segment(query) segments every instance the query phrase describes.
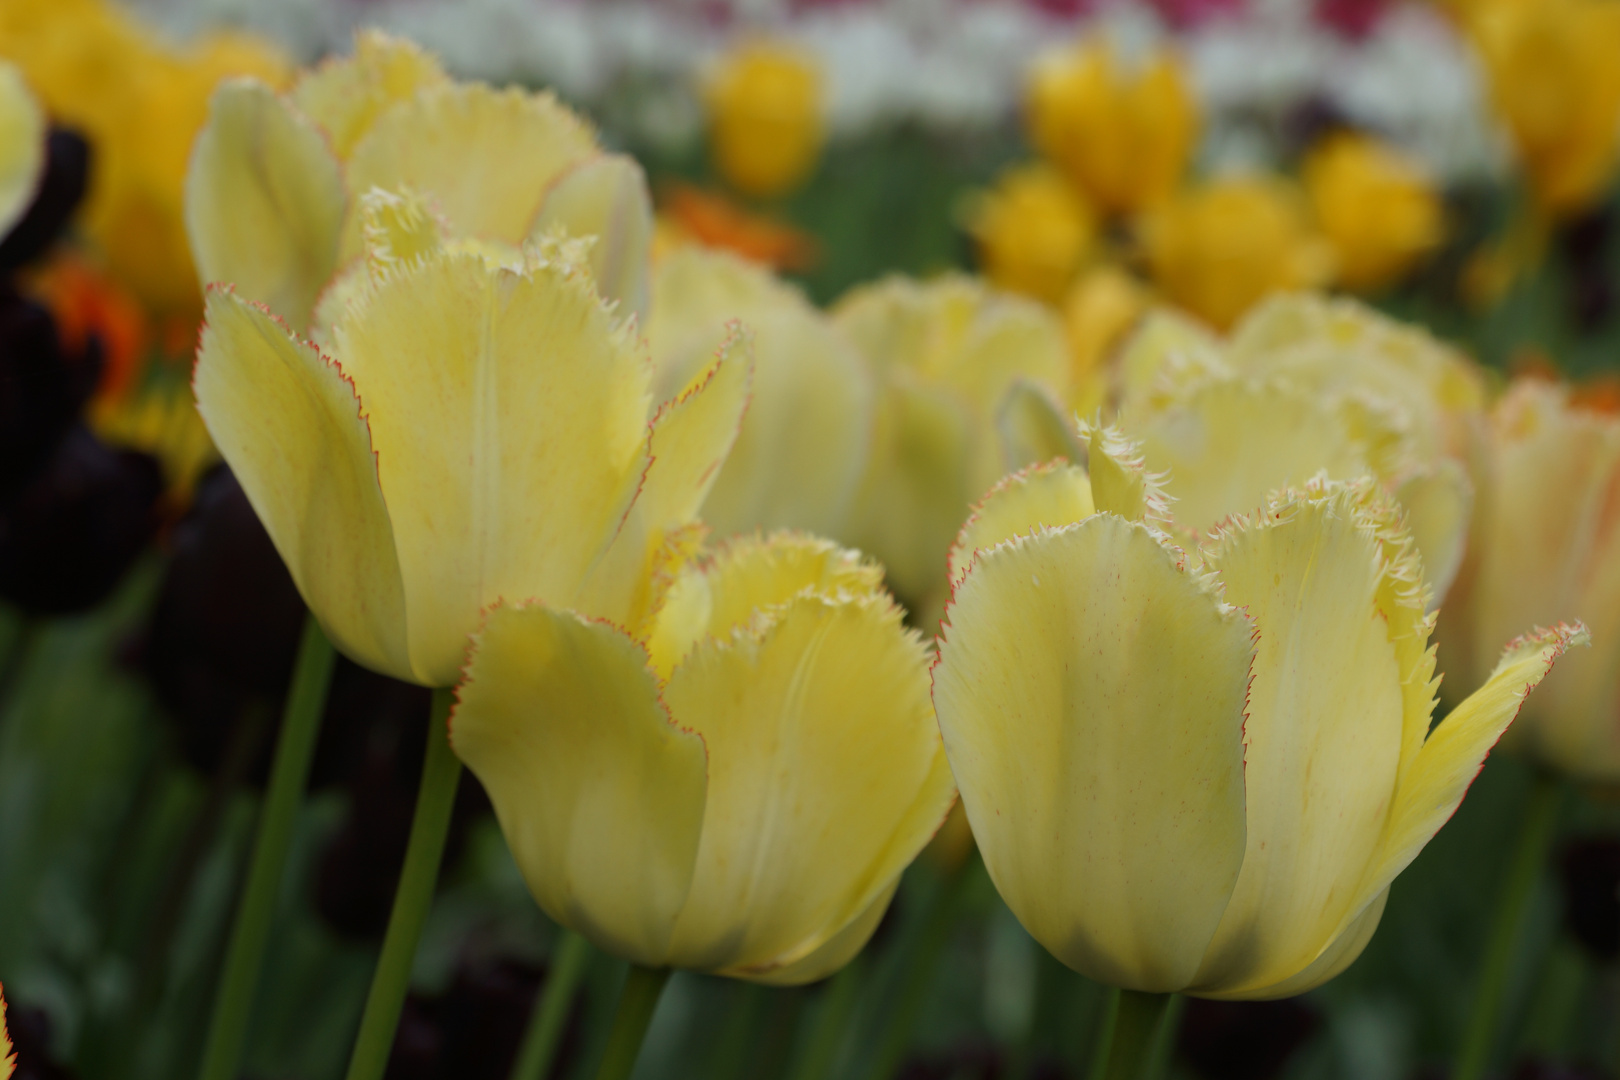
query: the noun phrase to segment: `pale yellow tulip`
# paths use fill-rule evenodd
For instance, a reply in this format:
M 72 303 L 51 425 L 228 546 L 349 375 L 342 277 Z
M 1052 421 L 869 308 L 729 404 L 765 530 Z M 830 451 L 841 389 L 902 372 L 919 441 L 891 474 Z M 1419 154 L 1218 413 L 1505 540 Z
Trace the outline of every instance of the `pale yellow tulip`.
M 1453 813 L 1489 750 L 1557 656 L 1584 636 L 1584 628 L 1562 626 L 1512 642 L 1485 684 L 1429 732 L 1436 682 L 1421 567 L 1396 505 L 1372 482 L 1317 482 L 1278 494 L 1196 550 L 1182 551 L 1154 525 L 1153 481 L 1119 440 L 1091 431 L 1090 473 L 1061 462 L 1016 474 L 988 496 L 953 551 L 954 593 L 935 670 L 934 699 L 948 755 L 985 863 L 1003 897 L 1031 934 L 1064 963 L 1094 979 L 1132 990 L 1240 999 L 1292 996 L 1330 979 L 1356 959 L 1377 926 L 1391 882 Z
M 663 548 L 690 542 L 691 523 L 735 436 L 746 402 L 751 365 L 747 340 L 732 336 L 697 380 L 649 421 L 651 367 L 632 330 L 597 293 L 578 244 L 546 242 L 507 266 L 461 244 L 443 244 L 430 214 L 407 198 L 375 192 L 362 199 L 370 279 L 349 296 L 322 350 L 291 332 L 268 311 L 226 289 L 211 289 L 194 378 L 198 406 L 219 449 L 235 471 L 306 601 L 333 642 L 358 662 L 399 678 L 438 688 L 455 684 L 469 636 L 489 604 L 536 599 L 629 623 L 648 601 L 642 581 Z
M 33 198 L 44 166 L 45 130 L 44 114 L 17 68 L 9 63 L 0 60 L 0 237 L 4 236 L 24 214 Z
M 588 256 L 592 276 L 605 296 L 644 316 L 652 219 L 644 174 L 632 158 L 602 152 L 589 125 L 549 95 L 451 81 L 433 58 L 407 42 L 369 31 L 358 36 L 354 56 L 332 60 L 303 76 L 286 97 L 251 79 L 228 82 L 214 96 L 208 122 L 197 140 L 187 180 L 186 221 L 203 283 L 230 282 L 244 298 L 265 302 L 300 332 L 309 326 L 319 296 L 335 274 L 363 251 L 359 197 L 373 188 L 412 192 L 428 200 L 453 234 L 509 250 L 558 230 L 595 240 Z
M 1445 669 L 1467 682 L 1484 669 L 1484 641 L 1507 625 L 1579 616 L 1593 628 L 1597 647 L 1589 653 L 1571 657 L 1527 707 L 1503 745 L 1561 773 L 1610 785 L 1620 780 L 1620 418 L 1571 406 L 1566 387 L 1523 379 L 1511 388 L 1491 416 L 1474 552 L 1439 625 Z
M 533 895 L 548 915 L 613 954 L 650 968 L 678 967 L 781 985 L 822 979 L 855 956 L 876 927 L 904 870 L 942 823 L 956 794 L 929 704 L 926 649 L 880 586 L 880 569 L 825 541 L 780 533 L 768 540 L 741 539 L 663 576 L 668 589 L 641 627 L 622 627 L 543 604 L 497 606 L 478 634 L 451 722 L 451 744 L 488 790 L 508 843 Z
M 955 275 L 924 283 L 896 277 L 852 291 L 833 308 L 835 322 L 863 352 L 879 384 L 871 457 L 857 497 L 849 542 L 880 560 L 887 569 L 890 585 L 921 621 L 937 615 L 946 591 L 945 566 L 951 541 L 975 499 L 1006 471 L 997 429 L 998 413 L 1016 387 L 1029 383 L 1059 402 L 1066 396 L 1070 367 L 1062 325 L 1053 312 L 1030 300 L 993 291 L 973 279 Z
M 726 252 L 685 246 L 661 258 L 654 275 L 652 309 L 646 330 L 656 368 L 655 390 L 673 395 L 709 362 L 733 320 L 742 320 L 755 335 L 755 371 L 751 401 L 735 446 L 704 505 L 701 516 L 719 535 L 786 528 L 839 537 L 847 535 L 855 494 L 868 456 L 875 395 L 872 377 L 856 347 L 795 288 L 775 278 L 768 269 Z

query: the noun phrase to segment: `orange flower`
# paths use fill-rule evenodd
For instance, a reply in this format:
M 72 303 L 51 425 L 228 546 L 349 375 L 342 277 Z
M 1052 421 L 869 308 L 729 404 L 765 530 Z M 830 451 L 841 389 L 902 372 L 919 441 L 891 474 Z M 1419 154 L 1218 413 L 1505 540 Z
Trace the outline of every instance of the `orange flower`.
M 690 242 L 705 247 L 727 250 L 780 271 L 804 271 L 814 266 L 819 258 L 819 246 L 813 236 L 773 217 L 749 211 L 721 194 L 685 184 L 672 184 L 661 191 L 660 231 L 670 247 Z
M 97 391 L 98 399 L 121 401 L 140 377 L 150 341 L 149 325 L 140 306 L 128 290 L 78 256 L 63 251 L 54 258 L 39 274 L 35 287 L 51 311 L 65 347 L 74 352 L 83 348 L 92 334 L 99 340 L 103 355 L 103 371 Z

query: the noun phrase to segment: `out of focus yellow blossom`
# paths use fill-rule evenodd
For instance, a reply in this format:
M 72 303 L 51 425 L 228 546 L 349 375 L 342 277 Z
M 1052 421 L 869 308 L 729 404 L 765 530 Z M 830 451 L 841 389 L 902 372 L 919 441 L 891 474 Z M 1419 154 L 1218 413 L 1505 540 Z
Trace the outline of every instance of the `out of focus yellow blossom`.
M 366 273 L 361 203 L 372 188 L 423 196 L 449 232 L 511 262 L 521 262 L 520 245 L 562 231 L 591 241 L 587 257 L 594 285 L 629 312 L 646 314 L 652 215 L 644 174 L 630 157 L 602 152 L 591 126 L 550 95 L 449 80 L 436 59 L 407 41 L 369 31 L 358 36 L 353 56 L 334 58 L 300 76 L 287 96 L 256 80 L 232 80 L 213 96 L 207 123 L 197 141 L 186 189 L 186 222 L 203 283 L 229 282 L 243 298 L 263 302 L 301 332 L 314 320 L 317 297 L 324 297 L 326 323 L 334 322 Z M 342 266 L 348 279 L 332 280 Z
M 1067 399 L 1071 366 L 1061 321 L 1050 309 L 1026 298 L 996 291 L 971 278 L 951 274 L 927 283 L 896 277 L 847 293 L 832 310 L 836 323 L 861 350 L 877 380 L 878 394 L 870 457 L 856 500 L 849 542 L 884 563 L 891 586 L 910 609 L 915 623 L 925 625 L 939 614 L 947 589 L 945 566 L 950 544 L 973 502 L 1007 470 L 999 420 L 1012 392 L 1025 387 L 1058 403 Z
M 684 968 L 777 985 L 805 984 L 832 974 L 860 950 L 881 920 L 903 871 L 942 823 L 956 795 L 928 698 L 928 650 L 881 587 L 881 569 L 823 540 L 780 534 L 731 541 L 706 558 L 678 563 L 657 579 L 661 593 L 641 626 L 620 627 L 542 603 L 496 606 L 476 633 L 450 727 L 451 744 L 487 789 L 518 866 L 543 911 L 606 951 L 643 966 Z
M 1319 286 L 1330 279 L 1334 270 L 1332 248 L 1314 228 L 1301 192 L 1279 177 L 1245 176 L 1216 179 L 1183 191 L 1145 220 L 1142 234 L 1147 260 L 1154 282 L 1169 300 L 1221 330 L 1231 327 L 1250 307 L 1274 292 Z
M 19 71 L 13 64 L 0 61 L 0 236 L 4 236 L 26 211 L 34 195 L 44 166 L 45 152 L 45 116 Z
M 1046 57 L 1035 66 L 1028 93 L 1027 120 L 1032 142 L 1049 159 L 1059 166 L 1101 211 L 1112 214 L 1132 215 L 1165 201 L 1180 182 L 1196 144 L 1199 125 L 1197 104 L 1177 55 L 1164 51 L 1136 61 L 1122 59 L 1107 40 L 1094 40 Z
M 687 184 L 672 184 L 660 190 L 653 255 L 654 259 L 691 244 L 728 251 L 781 272 L 809 270 L 816 265 L 821 253 L 815 236 L 767 214 L 745 208 L 729 197 Z
M 979 506 L 951 555 L 953 596 L 934 674 L 934 703 L 963 803 L 991 879 L 1022 924 L 1063 963 L 1093 979 L 1131 990 L 1231 999 L 1285 998 L 1330 980 L 1358 957 L 1378 925 L 1391 883 L 1452 815 L 1493 745 L 1559 656 L 1587 637 L 1579 623 L 1512 640 L 1482 684 L 1430 731 L 1438 682 L 1423 572 L 1397 505 L 1371 481 L 1324 481 L 1277 492 L 1191 552 L 1168 543 L 1153 481 L 1117 434 L 1092 430 L 1089 472 L 1061 462 L 1010 476 Z
M 720 59 L 705 85 L 711 157 L 717 172 L 738 192 L 756 198 L 774 198 L 794 190 L 811 174 L 818 160 L 825 137 L 825 106 L 822 74 L 814 59 L 799 49 L 772 41 L 753 41 L 740 45 Z
M 1603 197 L 1612 181 L 1620 148 L 1620 52 L 1620 5 L 1608 0 L 1538 0 L 1534 2 L 1490 4 L 1468 20 L 1490 79 L 1492 100 L 1512 136 L 1530 186 L 1540 208 L 1553 218 L 1578 213 Z
M 1250 512 L 1262 503 L 1268 491 L 1302 484 L 1321 472 L 1338 481 L 1373 476 L 1401 502 L 1433 595 L 1443 598 L 1462 562 L 1472 514 L 1474 484 L 1471 476 L 1484 400 L 1482 377 L 1465 357 L 1414 327 L 1405 326 L 1353 301 L 1285 294 L 1260 305 L 1224 342 L 1165 316 L 1152 316 L 1120 354 L 1119 369 L 1120 426 L 1141 445 L 1147 468 L 1167 473 L 1166 491 L 1176 499 L 1177 523 L 1187 531 L 1206 536 L 1230 515 Z
M 1148 310 L 1150 299 L 1147 287 L 1118 266 L 1104 265 L 1085 273 L 1070 289 L 1063 303 L 1063 319 L 1070 349 L 1072 394 L 1070 403 L 1077 414 L 1089 416 L 1103 404 L 1107 386 L 1105 365 L 1109 356 Z
M 1015 166 L 1004 171 L 990 189 L 977 194 L 968 207 L 968 229 L 975 240 L 983 273 L 994 285 L 1052 303 L 1060 302 L 1089 253 L 1095 238 L 1095 221 L 1086 203 L 1057 171 L 1043 164 Z
M 752 348 L 741 330 L 729 336 L 706 367 L 650 420 L 652 370 L 631 319 L 602 298 L 590 276 L 585 243 L 544 238 L 511 263 L 447 234 L 419 197 L 371 189 L 359 200 L 367 277 L 353 289 L 320 349 L 259 305 L 222 286 L 210 289 L 193 382 L 203 418 L 327 636 L 350 657 L 374 670 L 431 687 L 453 686 L 484 609 L 503 597 L 537 598 L 629 626 L 645 616 L 649 567 L 702 537 L 693 520 L 736 436 L 748 395 Z
M 768 270 L 729 253 L 690 247 L 673 251 L 660 260 L 654 275 L 652 311 L 645 330 L 655 364 L 654 395 L 659 400 L 676 395 L 710 364 L 734 320 L 741 320 L 755 335 L 755 367 L 750 402 L 735 444 L 700 512 L 703 519 L 718 535 L 792 528 L 838 537 L 847 535 L 857 489 L 867 462 L 875 399 L 873 381 L 859 350 L 796 288 L 775 278 Z
M 84 231 L 106 266 L 157 316 L 193 321 L 201 303 L 184 227 L 184 183 L 192 141 L 207 117 L 209 95 L 223 78 L 251 74 L 278 88 L 286 85 L 291 69 L 285 57 L 271 43 L 236 33 L 210 33 L 180 48 L 162 42 L 120 8 L 101 0 L 8 0 L 0 14 L 0 55 L 18 64 L 53 121 L 79 130 L 88 138 L 94 155 L 89 194 L 82 212 Z
M 94 402 L 90 414 L 91 425 L 98 435 L 109 444 L 139 450 L 156 458 L 161 465 L 170 498 L 179 506 L 188 504 L 197 481 L 219 458 L 189 387 L 183 380 L 158 379 L 118 400 L 107 399 Z
M 1517 379 L 1490 416 L 1478 522 L 1468 563 L 1440 622 L 1441 654 L 1448 675 L 1470 685 L 1488 666 L 1486 638 L 1510 624 L 1547 625 L 1562 618 L 1580 618 L 1593 628 L 1595 646 L 1592 653 L 1569 657 L 1543 691 L 1531 699 L 1503 745 L 1555 770 L 1588 781 L 1620 783 L 1620 557 L 1620 417 L 1575 405 L 1569 388 L 1537 378 Z
M 1399 281 L 1440 244 L 1444 234 L 1444 209 L 1433 182 L 1420 165 L 1374 137 L 1343 132 L 1329 137 L 1311 151 L 1303 166 L 1303 181 L 1319 226 L 1334 250 L 1337 284 L 1352 291 L 1373 292 Z

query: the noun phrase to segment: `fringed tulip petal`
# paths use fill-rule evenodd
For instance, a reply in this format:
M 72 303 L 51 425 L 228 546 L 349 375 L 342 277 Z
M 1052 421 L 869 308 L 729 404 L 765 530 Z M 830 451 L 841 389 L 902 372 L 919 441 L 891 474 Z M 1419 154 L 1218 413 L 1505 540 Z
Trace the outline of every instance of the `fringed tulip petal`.
M 230 282 L 243 297 L 262 302 L 300 331 L 309 325 L 319 292 L 336 269 L 346 198 L 340 167 L 319 131 L 268 86 L 246 78 L 225 83 L 213 95 L 209 119 L 195 143 L 186 183 L 186 226 L 202 283 Z
M 1169 501 L 1163 490 L 1164 474 L 1148 472 L 1140 453 L 1140 447 L 1123 436 L 1117 428 L 1083 424 L 1079 433 L 1088 444 L 1087 467 L 1093 498 L 1097 511 L 1116 515 L 1128 521 L 1164 524 L 1169 520 Z
M 567 169 L 597 154 L 591 129 L 548 94 L 532 95 L 516 90 L 497 90 L 482 84 L 457 84 L 422 90 L 381 114 L 353 149 L 348 172 L 350 190 L 363 192 L 373 186 L 391 189 L 406 187 L 431 196 L 457 233 L 517 245 L 525 238 L 548 187 Z M 352 251 L 359 237 L 350 237 L 347 250 Z
M 706 769 L 703 738 L 674 724 L 662 704 L 643 649 L 631 638 L 611 626 L 540 606 L 521 608 L 501 606 L 491 611 L 477 640 L 451 722 L 452 745 L 487 789 L 512 852 L 533 894 L 547 914 L 610 952 L 653 967 L 669 963 L 671 936 L 691 885 L 705 811 Z
M 1018 379 L 1010 386 L 998 407 L 996 421 L 1004 468 L 1013 471 L 1061 457 L 1073 462 L 1084 461 L 1085 452 L 1072 419 L 1039 384 L 1027 379 Z
M 369 428 L 373 404 L 361 401 L 347 374 L 285 329 L 259 307 L 217 288 L 209 293 L 194 377 L 198 408 L 220 450 L 227 458 L 303 595 L 330 638 L 344 652 L 372 668 L 403 678 L 413 677 L 408 654 L 406 593 Z
M 929 707 L 925 652 L 917 637 L 901 627 L 899 610 L 882 596 L 835 599 L 804 594 L 727 639 L 707 639 L 676 666 L 663 694 L 675 717 L 703 735 L 710 749 L 708 802 L 691 894 L 677 928 L 670 959 L 677 966 L 706 970 L 761 969 L 794 963 L 811 954 L 868 909 L 931 837 L 955 795 Z
M 1388 900 L 1388 888 L 1377 895 L 1323 951 L 1316 959 L 1300 971 L 1277 983 L 1240 992 L 1226 993 L 1200 992 L 1198 996 L 1222 1000 L 1273 1000 L 1302 994 L 1336 977 L 1358 958 L 1376 931 Z
M 44 112 L 34 98 L 20 71 L 10 63 L 0 62 L 0 239 L 5 236 L 26 211 L 35 194 L 45 163 L 46 125 Z
M 1028 931 L 1066 964 L 1095 979 L 1146 992 L 1180 990 L 1191 981 L 1238 878 L 1244 847 L 1244 710 L 1252 651 L 1250 627 L 1145 527 L 1102 514 L 982 553 L 956 591 L 935 674 L 934 698 L 946 746 L 975 835 L 995 884 Z
M 1474 504 L 1473 486 L 1466 471 L 1459 462 L 1446 460 L 1414 469 L 1395 485 L 1394 495 L 1406 511 L 1408 525 L 1436 602 L 1447 594 L 1461 566 L 1466 548 Z
M 1239 523 L 1206 558 L 1218 569 L 1227 602 L 1243 607 L 1256 626 L 1257 650 L 1245 729 L 1248 837 L 1243 872 L 1193 987 L 1199 990 L 1236 991 L 1277 982 L 1309 964 L 1355 910 L 1357 887 L 1375 854 L 1395 794 L 1404 717 L 1400 663 L 1378 600 L 1384 581 L 1380 538 L 1358 512 L 1352 494 L 1341 491 L 1323 498 L 1287 497 L 1253 521 Z
M 617 303 L 622 315 L 634 314 L 641 323 L 646 321 L 650 299 L 649 263 L 653 226 L 653 211 L 644 170 L 634 159 L 622 154 L 599 154 L 575 165 L 556 179 L 542 200 L 529 234 L 538 238 L 558 229 L 571 236 L 595 238 L 588 258 L 592 276 L 604 297 Z
M 357 33 L 352 56 L 330 58 L 301 78 L 290 93 L 294 104 L 321 127 L 330 140 L 332 152 L 345 160 L 382 111 L 424 89 L 448 85 L 450 81 L 436 57 L 409 40 L 373 30 Z
M 987 494 L 964 525 L 950 554 L 950 578 L 954 586 L 968 571 L 975 553 L 1016 537 L 1032 535 L 1041 528 L 1052 529 L 1078 522 L 1096 512 L 1089 481 L 1083 469 L 1063 461 L 1054 461 L 1007 476 Z
M 499 599 L 569 604 L 631 505 L 646 449 L 644 369 L 626 329 L 613 323 L 585 273 L 563 261 L 543 260 L 523 274 L 491 267 L 477 254 L 452 254 L 390 272 L 334 329 L 335 348 L 365 398 L 407 591 L 414 680 L 430 685 L 452 685 L 479 611 Z
M 736 439 L 748 405 L 754 370 L 752 334 L 739 327 L 729 334 L 715 358 L 678 396 L 666 404 L 652 420 L 649 444 L 650 461 L 638 508 L 655 527 L 686 520 L 696 514 L 714 485 Z

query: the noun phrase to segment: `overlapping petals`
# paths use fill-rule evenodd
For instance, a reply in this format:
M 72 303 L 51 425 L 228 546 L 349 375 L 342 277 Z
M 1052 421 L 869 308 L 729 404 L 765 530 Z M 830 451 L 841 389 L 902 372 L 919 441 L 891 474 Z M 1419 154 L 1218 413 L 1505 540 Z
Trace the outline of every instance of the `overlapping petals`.
M 33 197 L 44 165 L 45 147 L 45 120 L 43 112 L 15 66 L 0 60 L 0 236 L 4 236 L 24 213 Z

